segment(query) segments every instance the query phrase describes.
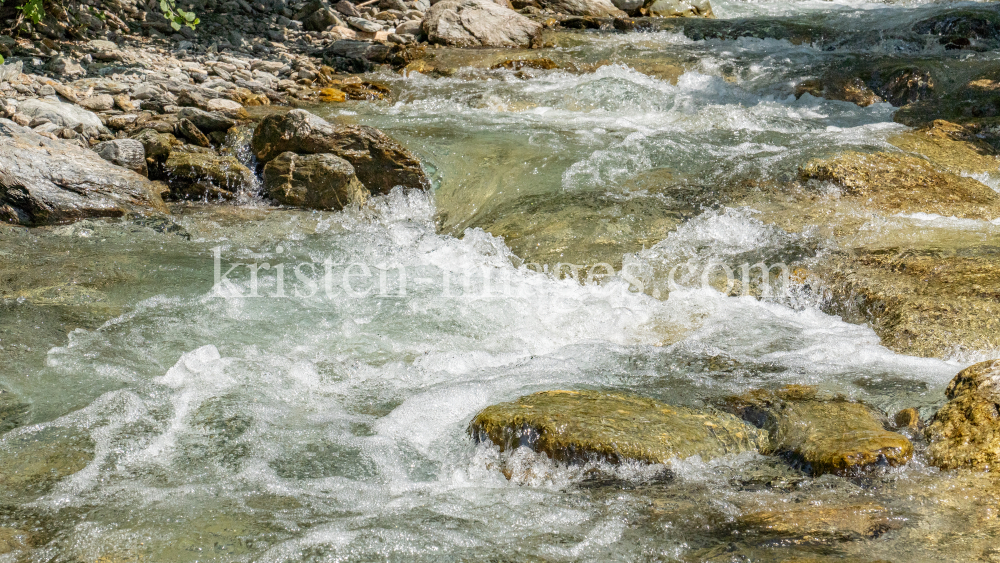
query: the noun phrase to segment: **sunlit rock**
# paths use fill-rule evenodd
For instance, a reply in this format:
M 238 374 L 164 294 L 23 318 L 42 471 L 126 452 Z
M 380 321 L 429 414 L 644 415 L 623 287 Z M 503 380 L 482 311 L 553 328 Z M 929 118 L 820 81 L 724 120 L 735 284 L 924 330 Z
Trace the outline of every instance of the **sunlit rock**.
M 489 406 L 474 417 L 468 431 L 478 442 L 491 441 L 505 451 L 522 446 L 544 453 L 554 460 L 568 462 L 604 461 L 611 463 L 635 461 L 659 464 L 677 458 L 696 456 L 707 458 L 759 449 L 765 442 L 765 434 L 731 415 L 710 410 L 700 411 L 668 405 L 651 399 L 594 391 L 546 391 L 523 397 L 513 402 Z
M 912 156 L 882 152 L 871 154 L 847 152 L 830 159 L 811 161 L 800 170 L 801 179 L 832 182 L 843 189 L 845 196 L 858 199 L 874 209 L 891 213 L 904 212 L 922 212 L 969 218 L 992 219 L 1000 216 L 1000 195 L 977 180 L 938 170 L 925 160 Z
M 783 503 L 765 510 L 752 511 L 739 517 L 736 526 L 741 532 L 752 536 L 775 537 L 802 539 L 808 538 L 814 541 L 823 539 L 850 540 L 873 539 L 891 530 L 901 527 L 905 520 L 897 516 L 885 507 L 872 503 L 846 505 L 842 506 L 806 505 L 789 506 Z
M 542 29 L 541 25 L 513 11 L 488 0 L 444 0 L 432 6 L 423 20 L 422 29 L 430 43 L 447 45 L 477 47 L 528 47 L 537 41 Z M 608 1 L 610 8 L 617 10 Z
M 137 173 L 110 163 L 92 151 L 70 143 L 44 137 L 9 120 L 0 119 L 0 221 L 33 226 L 73 221 L 89 217 L 117 217 L 133 211 L 166 211 L 160 194 L 163 190 L 162 184 L 151 182 Z
M 644 5 L 642 9 L 648 16 L 657 17 L 694 17 L 713 18 L 715 17 L 709 0 L 649 0 Z
M 742 418 L 767 431 L 771 440 L 764 451 L 785 457 L 804 470 L 814 475 L 829 474 L 853 474 L 876 466 L 896 466 L 904 464 L 912 457 L 913 447 L 909 440 L 900 434 L 884 430 L 884 416 L 868 406 L 839 397 L 825 399 L 818 396 L 815 388 L 800 386 L 789 386 L 776 391 L 755 391 L 727 400 L 731 409 Z
M 797 98 L 807 93 L 813 96 L 833 100 L 852 102 L 861 107 L 866 107 L 874 103 L 878 103 L 883 100 L 874 92 L 860 78 L 839 76 L 837 77 L 825 77 L 821 79 L 812 79 L 806 80 L 796 85 L 795 94 Z
M 330 153 L 351 163 L 358 178 L 372 194 L 386 193 L 397 185 L 412 188 L 426 188 L 430 185 L 417 157 L 404 147 L 377 129 L 367 126 L 345 125 L 332 125 L 324 120 L 304 110 L 293 110 L 285 114 L 268 116 L 256 127 L 251 145 L 258 159 L 266 163 L 285 152 L 305 154 Z
M 264 187 L 267 195 L 279 203 L 286 205 L 319 209 L 330 209 L 339 210 L 349 205 L 363 203 L 367 196 L 367 191 L 357 178 L 350 163 L 343 159 L 330 154 L 300 155 L 286 151 L 270 162 L 264 167 Z
M 964 467 L 994 471 L 1000 470 L 1000 412 L 997 405 L 1000 401 L 1000 359 L 975 364 L 958 373 L 949 384 L 945 392 L 949 401 L 935 415 L 925 431 L 929 441 L 928 454 L 932 464 L 945 469 Z

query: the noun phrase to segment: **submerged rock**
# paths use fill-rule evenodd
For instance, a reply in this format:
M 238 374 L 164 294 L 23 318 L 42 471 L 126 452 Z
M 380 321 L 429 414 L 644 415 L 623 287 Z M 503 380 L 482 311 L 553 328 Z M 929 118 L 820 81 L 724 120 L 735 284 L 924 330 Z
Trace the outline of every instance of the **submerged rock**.
M 764 452 L 783 456 L 814 476 L 828 473 L 849 474 L 877 466 L 896 466 L 904 464 L 912 457 L 913 447 L 909 440 L 900 434 L 885 430 L 881 414 L 862 403 L 852 402 L 842 398 L 821 399 L 814 388 L 799 386 L 789 386 L 776 391 L 755 391 L 728 400 L 727 404 L 737 415 L 769 433 L 769 444 Z
M 130 212 L 150 211 L 167 212 L 161 197 L 164 187 L 147 179 L 136 173 L 108 162 L 92 151 L 72 144 L 47 138 L 5 119 L 0 119 L 0 220 L 21 225 L 33 226 L 67 222 L 89 217 L 118 217 Z
M 285 152 L 269 162 L 264 168 L 264 188 L 269 197 L 282 204 L 308 208 L 340 210 L 349 205 L 364 203 L 368 192 L 355 175 L 354 169 L 349 162 L 331 154 L 298 155 L 291 152 Z
M 359 180 L 373 195 L 386 193 L 396 186 L 427 189 L 430 184 L 420 165 L 419 160 L 408 150 L 380 131 L 372 127 L 351 125 L 332 125 L 324 120 L 304 110 L 293 110 L 285 114 L 268 116 L 256 127 L 251 145 L 259 161 L 266 163 L 285 152 L 304 154 L 330 153 L 351 163 Z
M 820 79 L 814 79 L 806 80 L 798 84 L 795 89 L 796 99 L 807 93 L 813 96 L 832 100 L 845 101 L 854 103 L 861 107 L 866 107 L 872 104 L 882 102 L 882 98 L 872 91 L 862 79 L 856 77 L 828 76 Z
M 688 408 L 671 406 L 651 399 L 596 391 L 546 391 L 522 397 L 516 401 L 488 407 L 475 416 L 468 431 L 479 442 L 490 440 L 504 451 L 522 446 L 547 454 L 551 459 L 568 462 L 605 461 L 611 463 L 634 461 L 658 464 L 677 458 L 696 456 L 710 458 L 732 453 L 755 451 L 765 444 L 765 434 L 729 414 L 715 411 L 696 411 Z
M 875 538 L 890 530 L 901 527 L 903 519 L 894 516 L 892 512 L 883 506 L 871 503 L 840 506 L 798 506 L 790 507 L 784 504 L 769 510 L 758 510 L 738 516 L 736 527 L 753 535 L 816 539 L 825 538 L 840 540 L 859 540 Z
M 81 470 L 93 459 L 93 443 L 87 435 L 79 431 L 66 428 L 51 427 L 29 434 L 7 435 L 0 443 L 0 498 L 7 502 L 23 502 L 48 492 L 57 481 Z
M 1000 359 L 975 364 L 958 373 L 946 387 L 946 395 L 949 400 L 934 416 L 925 431 L 929 442 L 928 455 L 932 464 L 943 469 L 968 468 L 1000 471 L 1000 379 Z
M 937 170 L 926 160 L 913 156 L 882 152 L 871 154 L 847 152 L 830 159 L 812 161 L 801 169 L 800 175 L 803 180 L 829 181 L 843 188 L 846 196 L 860 199 L 876 209 L 889 212 L 925 212 L 966 218 L 989 219 L 1000 217 L 1000 194 L 975 179 Z
M 430 43 L 468 47 L 530 47 L 539 37 L 542 29 L 541 25 L 507 8 L 501 6 L 489 0 L 442 0 L 430 8 L 423 21 L 422 28 Z M 606 0 L 611 9 L 624 15 Z

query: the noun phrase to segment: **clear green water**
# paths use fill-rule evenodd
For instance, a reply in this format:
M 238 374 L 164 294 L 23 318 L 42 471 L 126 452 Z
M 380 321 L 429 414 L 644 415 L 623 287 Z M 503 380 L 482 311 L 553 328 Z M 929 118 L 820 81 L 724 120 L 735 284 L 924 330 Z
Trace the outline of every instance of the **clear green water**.
M 523 473 L 512 483 L 493 468 L 498 452 L 472 443 L 465 430 L 474 413 L 488 405 L 547 388 L 622 389 L 693 407 L 730 393 L 785 383 L 814 384 L 872 402 L 889 412 L 915 405 L 927 416 L 942 402 L 945 382 L 976 357 L 921 359 L 891 353 L 870 329 L 823 314 L 807 292 L 777 299 L 728 298 L 710 289 L 678 289 L 656 300 L 619 277 L 585 285 L 518 267 L 526 261 L 627 264 L 651 275 L 681 261 L 796 261 L 824 251 L 824 238 L 765 225 L 750 209 L 728 207 L 750 180 L 781 180 L 806 159 L 846 148 L 884 149 L 886 135 L 901 130 L 889 105 L 858 106 L 791 95 L 791 82 L 848 54 L 774 40 L 692 41 L 677 33 L 637 35 L 566 34 L 545 56 L 606 65 L 592 72 L 538 71 L 532 79 L 471 67 L 448 78 L 377 75 L 397 92 L 397 102 L 325 107 L 325 116 L 380 126 L 419 153 L 436 181 L 433 194 L 393 193 L 363 210 L 328 213 L 192 205 L 176 209 L 190 240 L 126 223 L 85 222 L 63 227 L 2 231 L 3 301 L 0 310 L 0 377 L 24 425 L 0 436 L 0 523 L 13 550 L 5 558 L 29 561 L 768 561 L 795 558 L 904 561 L 991 560 L 998 531 L 996 501 L 1000 491 L 989 476 L 936 472 L 922 461 L 865 479 L 809 478 L 773 459 L 757 456 L 677 461 L 669 481 L 648 469 L 629 467 L 602 479 L 522 454 Z M 723 2 L 715 8 L 720 17 L 778 14 L 848 28 L 861 18 L 875 26 L 920 18 L 922 6 Z M 234 263 L 260 263 L 255 298 L 248 267 L 238 267 L 227 277 L 241 296 L 224 296 L 212 288 L 215 253 L 223 273 Z M 787 514 L 806 531 L 762 527 L 760 511 Z M 659 78 L 634 70 L 682 66 L 679 76 Z M 998 227 L 984 222 L 961 227 L 993 240 Z M 343 274 L 353 262 L 371 267 L 371 277 L 354 268 L 348 295 Z M 843 516 L 815 524 L 820 508 Z M 278 288 L 275 265 L 285 264 L 283 289 Z M 322 263 L 331 260 L 329 296 Z

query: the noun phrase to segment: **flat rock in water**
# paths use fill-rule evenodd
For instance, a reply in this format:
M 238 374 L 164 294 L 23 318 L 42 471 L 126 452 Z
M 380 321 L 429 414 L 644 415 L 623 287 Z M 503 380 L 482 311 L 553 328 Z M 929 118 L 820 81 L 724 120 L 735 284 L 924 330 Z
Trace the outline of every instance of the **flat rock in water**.
M 470 47 L 480 46 L 489 47 L 529 47 L 537 40 L 542 29 L 541 25 L 509 9 L 488 0 L 442 0 L 431 7 L 423 21 L 422 28 L 430 43 Z M 612 9 L 624 15 L 610 4 L 609 0 L 605 0 Z
M 161 196 L 164 187 L 134 172 L 108 162 L 92 151 L 70 143 L 50 139 L 5 119 L 0 119 L 0 220 L 21 225 L 33 226 L 66 222 L 91 217 L 118 217 L 130 212 L 154 211 L 166 212 Z
M 803 180 L 829 181 L 842 187 L 846 196 L 860 199 L 874 208 L 888 212 L 922 212 L 976 219 L 992 219 L 1000 215 L 1000 195 L 977 180 L 938 170 L 926 160 L 913 156 L 883 152 L 871 154 L 847 152 L 830 159 L 812 161 L 801 169 L 800 175 Z
M 504 451 L 524 446 L 543 453 L 556 460 L 569 462 L 602 461 L 613 463 L 636 461 L 651 463 L 665 463 L 671 459 L 698 456 L 710 458 L 732 453 L 755 451 L 767 443 L 765 433 L 729 414 L 715 411 L 701 411 L 669 405 L 647 398 L 594 391 L 546 391 L 522 397 L 516 401 L 488 407 L 475 416 L 470 425 L 470 434 L 479 442 L 490 440 Z
M 950 400 L 934 416 L 925 432 L 929 442 L 928 455 L 933 465 L 946 469 L 963 467 L 995 471 L 1000 470 L 1000 408 L 1000 359 L 975 364 L 958 373 L 948 385 L 946 395 Z
M 913 456 L 912 443 L 903 435 L 885 430 L 880 414 L 866 405 L 841 398 L 821 399 L 813 388 L 801 386 L 789 386 L 776 391 L 755 391 L 727 400 L 728 404 L 737 415 L 768 432 L 771 443 L 764 452 L 783 456 L 814 476 L 828 473 L 851 474 L 877 466 L 896 466 L 904 464 Z
M 266 163 L 285 152 L 304 154 L 330 153 L 344 159 L 352 165 L 358 178 L 371 194 L 387 193 L 395 186 L 426 189 L 431 185 L 420 166 L 420 162 L 411 152 L 377 129 L 365 126 L 349 125 L 332 125 L 324 120 L 304 110 L 292 110 L 285 114 L 267 116 L 256 128 L 250 145 L 260 162 Z

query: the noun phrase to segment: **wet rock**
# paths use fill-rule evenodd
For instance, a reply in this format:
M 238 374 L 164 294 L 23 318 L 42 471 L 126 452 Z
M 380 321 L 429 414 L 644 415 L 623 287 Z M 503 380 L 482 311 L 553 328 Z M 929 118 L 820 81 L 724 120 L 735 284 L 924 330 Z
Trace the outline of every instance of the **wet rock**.
M 252 186 L 254 181 L 253 173 L 234 157 L 227 155 L 218 155 L 212 152 L 189 152 L 173 150 L 163 166 L 169 180 L 171 196 L 180 199 L 230 199 Z
M 857 248 L 834 257 L 823 274 L 833 297 L 823 310 L 842 317 L 845 321 L 869 324 L 880 337 L 883 345 L 899 353 L 929 357 L 949 356 L 960 350 L 986 350 L 1000 348 L 1000 254 L 995 247 L 976 245 L 972 247 L 947 248 L 936 242 L 926 245 Z
M 868 81 L 874 91 L 884 100 L 896 107 L 902 106 L 932 97 L 934 90 L 934 82 L 929 72 L 918 68 L 903 68 L 891 70 L 876 70 Z
M 996 44 L 1000 39 L 1000 16 L 995 9 L 977 7 L 949 10 L 918 22 L 912 26 L 914 32 L 923 35 L 938 36 L 939 43 L 950 49 L 964 49 L 985 50 L 991 48 L 996 48 Z
M 136 172 L 144 176 L 148 175 L 145 150 L 142 142 L 134 139 L 116 139 L 109 141 L 101 142 L 93 147 L 94 152 L 111 163 Z
M 264 168 L 264 187 L 266 194 L 280 204 L 306 208 L 339 210 L 349 205 L 364 203 L 368 192 L 355 175 L 354 169 L 349 162 L 331 154 L 298 155 L 291 152 L 285 152 L 266 164 Z
M 416 157 L 406 149 L 377 129 L 365 126 L 332 125 L 320 118 L 303 110 L 293 110 L 283 115 L 271 115 L 262 120 L 255 130 L 251 145 L 259 161 L 265 163 L 285 152 L 304 154 L 330 153 L 346 160 L 352 164 L 359 179 L 372 194 L 386 193 L 397 185 L 412 188 L 428 188 L 430 184 Z
M 896 413 L 893 420 L 897 428 L 903 428 L 915 430 L 922 429 L 924 426 L 920 418 L 919 411 L 915 408 L 910 407 L 902 410 Z
M 160 163 L 165 162 L 174 146 L 181 144 L 171 133 L 161 133 L 153 129 L 143 129 L 131 137 L 142 143 L 148 164 Z
M 813 96 L 833 100 L 852 102 L 861 107 L 866 107 L 874 103 L 878 103 L 884 101 L 866 85 L 864 81 L 856 77 L 828 76 L 821 79 L 814 79 L 806 80 L 796 85 L 795 94 L 796 99 L 807 93 Z
M 493 70 L 503 69 L 514 70 L 521 70 L 527 68 L 542 70 L 552 70 L 560 67 L 551 59 L 543 58 L 537 58 L 535 59 L 509 59 L 489 67 Z
M 177 114 L 178 119 L 188 120 L 196 126 L 202 133 L 209 133 L 219 131 L 224 132 L 237 124 L 234 120 L 219 113 L 206 111 L 192 107 L 184 107 Z
M 26 424 L 30 418 L 30 405 L 24 402 L 14 393 L 8 389 L 0 388 L 0 433 L 4 433 L 10 430 Z
M 593 391 L 547 391 L 523 397 L 513 402 L 488 407 L 474 417 L 468 430 L 477 441 L 491 441 L 505 451 L 524 446 L 560 461 L 571 462 L 604 461 L 611 463 L 634 461 L 650 463 L 666 463 L 672 459 L 699 456 L 710 458 L 732 453 L 755 451 L 765 443 L 765 435 L 731 415 L 710 410 L 700 411 L 669 405 L 645 398 Z
M 882 152 L 871 154 L 847 152 L 830 159 L 811 161 L 799 171 L 803 180 L 829 181 L 841 187 L 846 196 L 855 198 L 876 209 L 890 213 L 903 212 L 923 212 L 968 218 L 991 219 L 1000 216 L 1000 195 L 979 181 L 935 169 L 928 161 L 912 156 Z
M 545 9 L 559 13 L 577 16 L 606 17 L 623 17 L 628 14 L 618 8 L 609 0 L 539 0 L 540 5 Z
M 84 433 L 68 428 L 50 427 L 30 434 L 7 435 L 0 442 L 0 498 L 8 502 L 25 501 L 47 493 L 58 481 L 83 469 L 93 458 L 93 443 Z
M 713 18 L 715 17 L 709 0 L 652 0 L 646 2 L 642 8 L 646 15 L 656 17 L 694 17 Z
M 841 398 L 820 399 L 813 387 L 789 386 L 776 391 L 756 391 L 727 400 L 727 405 L 736 415 L 769 432 L 769 444 L 763 452 L 782 456 L 814 476 L 829 473 L 850 475 L 877 466 L 896 466 L 904 464 L 912 457 L 913 447 L 909 440 L 897 433 L 885 430 L 883 417 L 876 411 L 866 405 Z
M 945 392 L 949 401 L 934 416 L 926 428 L 926 435 L 929 442 L 928 455 L 932 464 L 943 469 L 967 468 L 1000 471 L 1000 378 L 1000 360 L 992 360 L 973 365 L 958 373 L 949 384 Z
M 18 113 L 22 114 L 31 118 L 33 122 L 39 120 L 45 120 L 58 126 L 72 128 L 82 126 L 99 130 L 103 126 L 100 118 L 95 114 L 73 104 L 37 99 L 30 99 L 22 102 L 18 105 Z
M 106 161 L 92 151 L 66 142 L 49 139 L 5 119 L 0 120 L 0 220 L 30 226 L 67 222 L 89 217 L 117 217 L 131 211 L 153 210 L 166 211 L 160 195 L 162 187 L 133 172 Z
M 978 128 L 949 122 L 942 120 L 935 120 L 930 124 L 914 131 L 909 131 L 892 136 L 888 139 L 890 143 L 899 148 L 926 158 L 935 166 L 952 173 L 963 175 L 971 174 L 994 173 L 1000 170 L 1000 152 L 993 146 L 983 140 Z
M 888 531 L 900 528 L 905 520 L 896 516 L 887 508 L 871 503 L 843 506 L 794 506 L 782 505 L 769 510 L 758 510 L 739 516 L 735 526 L 743 532 L 755 535 L 810 539 L 828 538 L 842 541 L 871 539 L 876 538 Z
M 488 0 L 443 0 L 431 7 L 422 23 L 423 32 L 431 43 L 467 47 L 530 47 L 539 37 L 542 29 L 541 25 L 509 9 L 501 7 Z M 612 9 L 619 11 L 607 2 Z

